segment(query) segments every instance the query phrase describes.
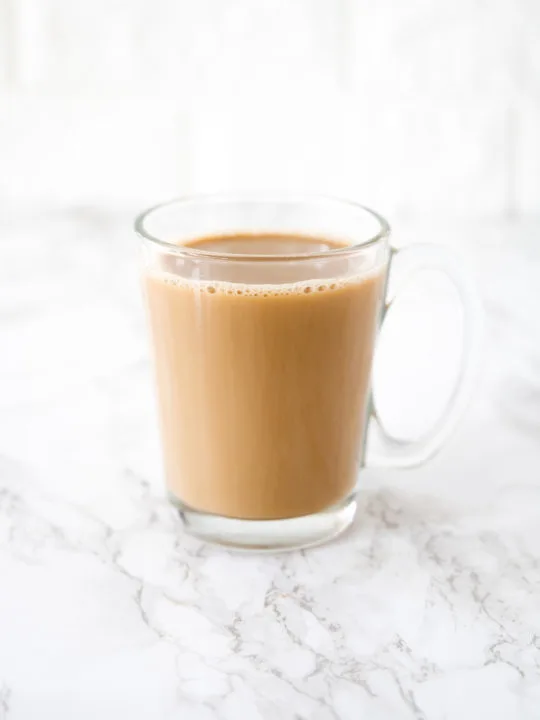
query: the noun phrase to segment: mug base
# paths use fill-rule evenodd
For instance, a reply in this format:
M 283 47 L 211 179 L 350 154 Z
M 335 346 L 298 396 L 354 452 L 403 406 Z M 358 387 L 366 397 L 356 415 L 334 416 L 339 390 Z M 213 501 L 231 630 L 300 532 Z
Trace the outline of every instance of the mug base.
M 338 536 L 350 526 L 356 514 L 357 504 L 354 494 L 348 496 L 341 502 L 315 514 L 293 518 L 273 520 L 249 520 L 237 519 L 201 512 L 186 506 L 177 498 L 169 494 L 169 499 L 179 514 L 186 532 L 191 535 L 206 542 L 244 551 L 265 552 L 276 552 L 296 550 L 321 544 Z

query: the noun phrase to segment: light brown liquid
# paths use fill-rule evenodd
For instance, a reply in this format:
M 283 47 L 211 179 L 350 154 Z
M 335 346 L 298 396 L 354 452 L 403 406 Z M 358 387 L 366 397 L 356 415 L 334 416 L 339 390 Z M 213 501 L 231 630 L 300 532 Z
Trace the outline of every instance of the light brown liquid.
M 344 499 L 354 487 L 361 457 L 373 348 L 385 278 L 380 269 L 360 277 L 290 282 L 287 263 L 264 263 L 264 285 L 247 284 L 246 270 L 229 263 L 227 282 L 201 282 L 151 270 L 145 280 L 154 348 L 167 484 L 172 495 L 191 508 L 230 517 L 249 519 L 289 518 L 318 512 Z M 320 252 L 342 246 L 338 243 L 318 238 L 240 235 L 235 237 L 205 238 L 188 243 L 188 247 L 221 253 L 280 254 Z M 263 271 L 261 263 L 251 263 L 253 283 Z

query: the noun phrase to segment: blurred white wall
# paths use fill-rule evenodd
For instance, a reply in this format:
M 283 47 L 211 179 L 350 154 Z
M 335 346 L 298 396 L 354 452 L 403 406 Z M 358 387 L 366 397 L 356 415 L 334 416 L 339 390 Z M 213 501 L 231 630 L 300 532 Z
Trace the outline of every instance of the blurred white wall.
M 505 217 L 540 212 L 540 0 L 61 0 L 0 0 L 0 199 L 41 203 L 146 203 L 190 191 L 284 187 L 342 194 L 361 200 L 393 215 L 413 216 L 428 214 Z

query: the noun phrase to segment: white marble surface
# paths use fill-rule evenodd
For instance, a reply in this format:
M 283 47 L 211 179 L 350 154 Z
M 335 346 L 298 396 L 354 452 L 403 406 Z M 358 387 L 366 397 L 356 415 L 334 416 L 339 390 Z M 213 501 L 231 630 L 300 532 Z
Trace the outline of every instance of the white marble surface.
M 57 213 L 22 212 L 0 215 L 0 718 L 4 720 L 117 718 L 263 720 L 390 720 L 532 720 L 540 718 L 540 304 L 540 223 L 447 227 L 443 224 L 398 230 L 399 237 L 439 239 L 461 246 L 476 269 L 486 308 L 486 346 L 474 401 L 457 434 L 437 459 L 416 472 L 364 472 L 358 520 L 349 534 L 326 547 L 278 556 L 239 555 L 203 545 L 185 536 L 163 499 L 152 398 L 128 214 L 83 210 Z

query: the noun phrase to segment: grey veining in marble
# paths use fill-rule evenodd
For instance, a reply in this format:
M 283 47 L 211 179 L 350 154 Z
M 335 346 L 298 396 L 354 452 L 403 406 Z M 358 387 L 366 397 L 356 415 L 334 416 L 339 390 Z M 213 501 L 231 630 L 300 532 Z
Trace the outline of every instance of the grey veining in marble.
M 428 466 L 409 472 L 363 472 L 359 514 L 353 528 L 337 542 L 316 549 L 277 556 L 240 555 L 204 545 L 184 535 L 163 497 L 152 393 L 128 215 L 89 210 L 52 213 L 28 212 L 0 218 L 0 720 L 104 718 L 222 720 L 390 720 L 535 720 L 540 717 L 540 323 L 538 225 L 448 229 L 441 239 L 460 246 L 477 272 L 487 312 L 485 352 L 473 405 L 447 448 Z M 411 237 L 422 238 L 422 229 L 412 228 Z

